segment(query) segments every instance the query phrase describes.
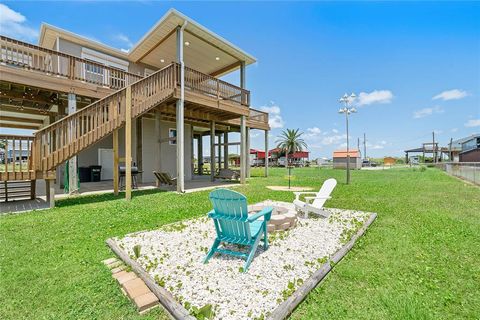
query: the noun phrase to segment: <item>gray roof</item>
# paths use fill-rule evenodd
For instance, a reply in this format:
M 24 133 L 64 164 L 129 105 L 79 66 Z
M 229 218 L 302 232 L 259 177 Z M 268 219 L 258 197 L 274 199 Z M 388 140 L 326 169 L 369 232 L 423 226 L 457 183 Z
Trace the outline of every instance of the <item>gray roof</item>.
M 475 138 L 479 138 L 480 136 L 480 134 L 472 134 L 472 135 L 452 141 L 452 150 L 458 150 L 458 151 L 462 150 L 462 143 L 463 143 Z

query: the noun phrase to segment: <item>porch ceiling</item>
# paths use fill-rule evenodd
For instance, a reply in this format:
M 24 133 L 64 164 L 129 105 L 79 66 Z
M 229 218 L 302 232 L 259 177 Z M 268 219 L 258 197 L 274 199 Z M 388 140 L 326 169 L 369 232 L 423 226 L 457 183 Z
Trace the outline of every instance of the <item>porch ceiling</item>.
M 188 42 L 190 45 L 184 45 L 184 60 L 187 66 L 203 73 L 210 74 L 216 76 L 225 74 L 239 68 L 239 61 L 244 61 L 248 64 L 255 63 L 256 59 L 219 36 L 177 11 L 172 9 L 134 46 L 128 55 L 130 60 L 136 62 L 140 62 L 161 68 L 176 60 L 176 27 L 183 25 L 186 20 L 188 23 L 185 30 L 184 37 L 184 43 Z
M 0 127 L 15 128 L 37 130 L 42 127 L 48 122 L 48 118 L 60 114 L 64 114 L 64 110 L 67 105 L 67 94 L 52 91 L 24 85 L 0 81 Z M 81 108 L 93 102 L 93 99 L 81 96 L 77 96 L 77 107 Z

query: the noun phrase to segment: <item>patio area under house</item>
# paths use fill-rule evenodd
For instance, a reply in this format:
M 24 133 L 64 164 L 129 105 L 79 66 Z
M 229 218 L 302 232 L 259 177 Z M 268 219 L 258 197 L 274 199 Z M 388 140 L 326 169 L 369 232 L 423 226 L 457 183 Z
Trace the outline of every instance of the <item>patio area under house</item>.
M 221 184 L 216 178 L 224 170 L 237 169 L 239 183 L 244 183 L 249 174 L 248 157 L 250 130 L 264 130 L 266 145 L 269 129 L 268 114 L 250 107 L 251 96 L 247 88 L 247 66 L 255 62 L 255 58 L 193 20 L 172 9 L 167 12 L 138 42 L 128 53 L 47 24 L 42 24 L 38 46 L 2 36 L 0 40 L 0 127 L 31 130 L 31 135 L 17 135 L 0 133 L 2 143 L 0 173 L 2 202 L 30 199 L 45 196 L 45 206 L 54 207 L 55 194 L 69 194 L 111 190 L 117 194 L 124 185 L 126 199 L 130 199 L 132 187 L 158 187 L 165 182 L 155 176 L 153 171 L 163 174 L 170 179 L 178 192 Z M 90 182 L 77 184 L 83 169 L 101 166 L 99 177 Z M 239 168 L 229 168 L 229 149 L 235 145 L 241 158 Z M 236 71 L 239 77 L 237 86 L 222 80 L 221 77 Z M 204 155 L 209 148 L 209 165 L 204 167 Z

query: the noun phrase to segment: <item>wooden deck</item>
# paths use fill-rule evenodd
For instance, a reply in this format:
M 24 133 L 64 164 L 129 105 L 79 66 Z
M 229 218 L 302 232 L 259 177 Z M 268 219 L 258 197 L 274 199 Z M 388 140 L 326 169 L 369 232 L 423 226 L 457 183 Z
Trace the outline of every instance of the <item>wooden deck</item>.
M 0 181 L 55 179 L 55 170 L 58 166 L 110 134 L 118 139 L 118 129 L 125 126 L 126 130 L 130 133 L 132 119 L 160 113 L 160 120 L 176 121 L 176 103 L 180 98 L 181 83 L 185 89 L 183 113 L 184 122 L 198 126 L 209 127 L 217 125 L 231 131 L 241 131 L 240 117 L 245 117 L 247 128 L 269 130 L 268 114 L 250 108 L 250 91 L 185 66 L 183 74 L 181 64 L 173 63 L 146 77 L 137 75 L 56 51 L 43 48 L 6 37 L 0 35 L 0 70 L 2 86 L 1 105 L 11 113 L 6 117 L 0 118 L 0 126 L 12 126 L 11 121 L 18 122 L 20 116 L 25 116 L 24 121 L 36 121 L 35 128 L 44 125 L 38 117 L 44 115 L 50 124 L 39 129 L 33 137 L 7 136 L 0 136 L 0 140 L 6 141 L 4 156 L 0 161 Z M 64 112 L 60 113 L 66 104 L 59 99 L 59 94 L 73 93 L 88 102 L 75 112 L 66 116 Z M 12 85 L 25 85 L 24 92 L 12 91 Z M 39 95 L 40 90 L 52 90 L 52 96 Z M 126 148 L 131 146 L 131 141 L 126 141 Z M 53 123 L 55 117 L 63 117 Z M 25 106 L 23 101 L 28 101 L 29 105 Z M 28 112 L 23 112 L 24 108 L 28 108 Z M 21 100 L 16 105 L 15 100 Z

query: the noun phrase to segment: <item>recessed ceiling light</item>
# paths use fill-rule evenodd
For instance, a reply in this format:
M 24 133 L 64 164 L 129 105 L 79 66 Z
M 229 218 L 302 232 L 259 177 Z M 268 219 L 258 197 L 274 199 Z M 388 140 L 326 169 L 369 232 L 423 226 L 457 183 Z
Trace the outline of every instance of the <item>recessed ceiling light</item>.
M 220 57 L 219 57 L 214 58 L 218 61 L 219 59 L 220 61 Z
M 186 41 L 185 40 L 185 45 L 188 46 L 190 45 L 190 42 Z
M 160 62 L 163 63 L 166 61 L 164 59 L 160 59 Z

